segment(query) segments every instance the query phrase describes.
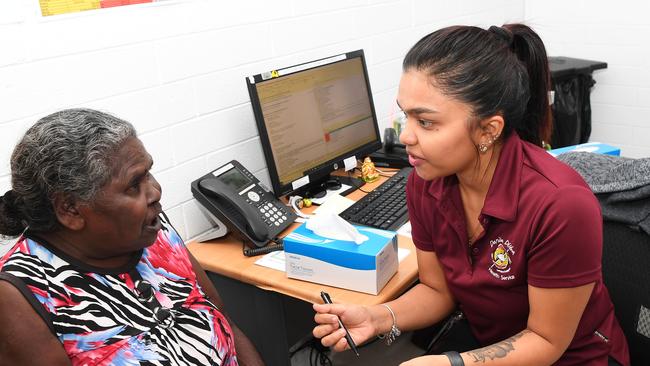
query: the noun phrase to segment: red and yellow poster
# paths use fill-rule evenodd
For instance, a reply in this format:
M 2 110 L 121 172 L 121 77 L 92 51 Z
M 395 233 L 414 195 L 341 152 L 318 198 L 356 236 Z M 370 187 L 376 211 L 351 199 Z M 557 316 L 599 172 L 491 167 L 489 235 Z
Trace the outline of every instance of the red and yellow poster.
M 162 0 L 39 0 L 42 14 L 44 16 L 48 16 L 90 10 L 113 7 L 144 3 L 149 3 Z

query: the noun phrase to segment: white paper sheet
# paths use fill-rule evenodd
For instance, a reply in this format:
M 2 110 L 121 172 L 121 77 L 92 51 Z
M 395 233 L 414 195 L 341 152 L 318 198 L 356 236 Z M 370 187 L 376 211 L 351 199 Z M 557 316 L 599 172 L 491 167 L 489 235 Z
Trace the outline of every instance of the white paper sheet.
M 329 211 L 338 214 L 342 212 L 349 207 L 355 203 L 355 201 L 345 197 L 336 194 L 329 197 L 319 207 L 315 209 L 313 213 L 317 215 L 321 212 L 325 211 Z

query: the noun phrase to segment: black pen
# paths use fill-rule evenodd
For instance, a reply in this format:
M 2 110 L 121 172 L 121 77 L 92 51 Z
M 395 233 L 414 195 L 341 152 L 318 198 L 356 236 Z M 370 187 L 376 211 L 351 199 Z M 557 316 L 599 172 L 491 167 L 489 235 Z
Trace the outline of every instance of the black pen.
M 357 347 L 348 330 L 342 322 L 338 316 L 337 315 L 338 322 L 340 327 L 344 329 L 346 333 L 345 338 L 350 347 L 358 357 L 359 353 Z M 326 304 L 332 304 L 332 301 L 329 294 L 327 292 L 321 291 L 321 297 Z

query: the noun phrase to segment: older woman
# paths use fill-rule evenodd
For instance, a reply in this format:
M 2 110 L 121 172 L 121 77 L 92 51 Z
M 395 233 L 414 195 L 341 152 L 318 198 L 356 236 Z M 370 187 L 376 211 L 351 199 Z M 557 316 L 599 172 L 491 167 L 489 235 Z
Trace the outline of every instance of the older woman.
M 161 187 L 151 174 L 152 158 L 146 151 L 131 124 L 107 114 L 87 109 L 74 109 L 58 112 L 43 118 L 30 128 L 16 147 L 11 158 L 12 189 L 0 198 L 0 234 L 19 237 L 17 243 L 0 261 L 0 358 L 5 364 L 28 365 L 257 365 L 262 363 L 252 344 L 225 315 L 218 293 L 162 212 L 160 203 Z

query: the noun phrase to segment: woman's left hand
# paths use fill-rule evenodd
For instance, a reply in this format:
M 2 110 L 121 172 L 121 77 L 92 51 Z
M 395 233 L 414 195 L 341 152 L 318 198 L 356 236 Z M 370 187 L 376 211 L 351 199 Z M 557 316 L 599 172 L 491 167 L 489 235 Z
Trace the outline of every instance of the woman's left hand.
M 423 356 L 412 359 L 407 361 L 400 364 L 400 366 L 450 366 L 450 361 L 446 356 L 442 355 L 426 355 L 428 356 Z

